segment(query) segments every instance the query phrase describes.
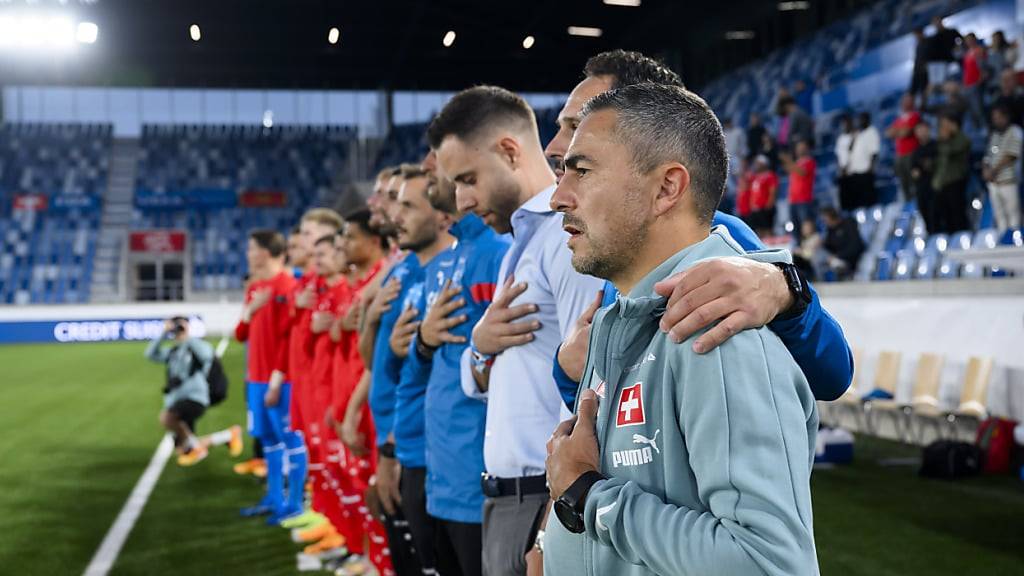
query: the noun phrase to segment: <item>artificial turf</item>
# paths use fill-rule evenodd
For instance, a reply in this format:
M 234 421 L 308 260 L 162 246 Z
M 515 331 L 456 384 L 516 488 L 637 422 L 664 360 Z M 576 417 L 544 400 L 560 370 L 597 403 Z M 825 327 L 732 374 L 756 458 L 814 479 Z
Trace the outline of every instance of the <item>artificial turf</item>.
M 156 422 L 163 376 L 161 368 L 142 359 L 143 343 L 0 346 L 0 365 L 5 366 L 0 401 L 0 574 L 33 575 L 81 574 L 147 464 L 162 434 Z M 1009 477 L 988 477 L 950 482 L 919 479 L 913 466 L 882 466 L 881 459 L 917 455 L 918 449 L 880 440 L 858 437 L 854 465 L 815 471 L 812 481 L 817 549 L 822 574 L 879 576 L 957 574 L 1024 575 L 1024 483 Z M 265 527 L 260 520 L 239 518 L 238 508 L 256 502 L 263 490 L 255 478 L 234 476 L 226 449 L 219 449 L 195 468 L 180 468 L 169 462 L 111 573 L 115 575 L 293 574 L 297 549 L 282 529 Z M 241 349 L 232 345 L 223 361 L 233 384 L 227 402 L 209 411 L 200 424 L 201 433 L 244 422 Z

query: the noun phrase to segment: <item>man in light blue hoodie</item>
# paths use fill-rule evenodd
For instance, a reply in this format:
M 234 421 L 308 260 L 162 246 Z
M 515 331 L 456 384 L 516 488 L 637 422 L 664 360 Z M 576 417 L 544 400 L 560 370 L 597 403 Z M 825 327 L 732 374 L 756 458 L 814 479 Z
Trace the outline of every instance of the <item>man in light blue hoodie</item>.
M 805 376 L 777 336 L 766 328 L 742 331 L 711 352 L 697 355 L 690 345 L 675 346 L 658 327 L 667 300 L 654 292 L 655 283 L 705 260 L 744 254 L 724 229 L 709 224 L 725 186 L 727 158 L 720 124 L 702 99 L 680 87 L 640 84 L 606 92 L 589 102 L 565 160 L 566 172 L 551 202 L 562 213 L 576 270 L 610 280 L 621 294 L 614 304 L 596 314 L 575 417 L 559 425 L 548 445 L 547 473 L 555 514 L 549 516 L 544 541 L 545 573 L 611 575 L 817 575 L 809 484 L 817 423 L 816 403 Z M 786 252 L 761 253 L 764 262 L 787 262 Z

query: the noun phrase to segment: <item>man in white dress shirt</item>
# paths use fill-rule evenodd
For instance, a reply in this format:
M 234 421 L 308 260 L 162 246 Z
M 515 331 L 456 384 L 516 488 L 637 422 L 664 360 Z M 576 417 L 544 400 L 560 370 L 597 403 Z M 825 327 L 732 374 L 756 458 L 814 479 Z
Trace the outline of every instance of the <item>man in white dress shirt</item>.
M 501 265 L 498 280 L 499 289 L 492 306 L 473 330 L 471 346 L 463 357 L 463 385 L 469 395 L 486 398 L 488 404 L 484 452 L 486 474 L 482 481 L 485 495 L 483 526 L 483 568 L 488 576 L 525 575 L 524 552 L 532 546 L 531 537 L 542 517 L 548 498 L 545 476 L 546 441 L 559 422 L 570 415 L 551 373 L 553 355 L 578 318 L 601 291 L 603 281 L 574 271 L 560 214 L 552 210 L 549 203 L 557 182 L 541 147 L 534 113 L 521 97 L 503 88 L 481 85 L 455 95 L 433 121 L 426 132 L 442 173 L 455 182 L 458 210 L 474 212 L 499 233 L 512 233 L 513 242 Z M 515 316 L 523 317 L 518 323 L 508 323 Z

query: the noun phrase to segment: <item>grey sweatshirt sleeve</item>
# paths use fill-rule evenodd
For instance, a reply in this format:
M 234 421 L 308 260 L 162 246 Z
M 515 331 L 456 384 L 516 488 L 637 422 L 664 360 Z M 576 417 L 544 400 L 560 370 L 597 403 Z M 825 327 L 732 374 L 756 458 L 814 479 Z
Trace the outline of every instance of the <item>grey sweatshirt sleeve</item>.
M 678 389 L 676 409 L 703 511 L 670 504 L 631 481 L 612 479 L 595 484 L 588 495 L 585 510 L 587 535 L 614 550 L 623 559 L 662 574 L 695 575 L 803 575 L 818 574 L 814 547 L 809 490 L 810 460 L 809 426 L 816 425 L 809 389 L 789 355 L 770 331 L 764 330 L 742 332 L 705 356 L 693 354 L 689 343 L 672 347 L 665 383 Z M 686 474 L 685 466 L 679 465 L 677 474 Z M 672 483 L 672 471 L 667 472 L 667 482 Z
M 164 335 L 163 332 L 150 342 L 144 353 L 145 357 L 150 360 L 157 363 L 166 363 L 169 357 L 169 350 L 161 346 L 164 340 Z

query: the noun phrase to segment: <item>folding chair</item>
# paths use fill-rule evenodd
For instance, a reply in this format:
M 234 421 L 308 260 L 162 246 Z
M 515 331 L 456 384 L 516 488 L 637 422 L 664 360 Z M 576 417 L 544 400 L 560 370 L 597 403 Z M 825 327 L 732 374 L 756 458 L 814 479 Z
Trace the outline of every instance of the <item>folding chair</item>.
M 877 431 L 872 428 L 873 420 L 870 415 L 874 404 L 878 400 L 866 397 L 876 391 L 886 392 L 891 398 L 895 397 L 895 393 L 898 380 L 902 356 L 900 352 L 884 351 L 880 353 L 875 372 L 873 387 L 863 398 L 863 407 L 862 412 L 866 430 L 873 435 L 877 435 Z

